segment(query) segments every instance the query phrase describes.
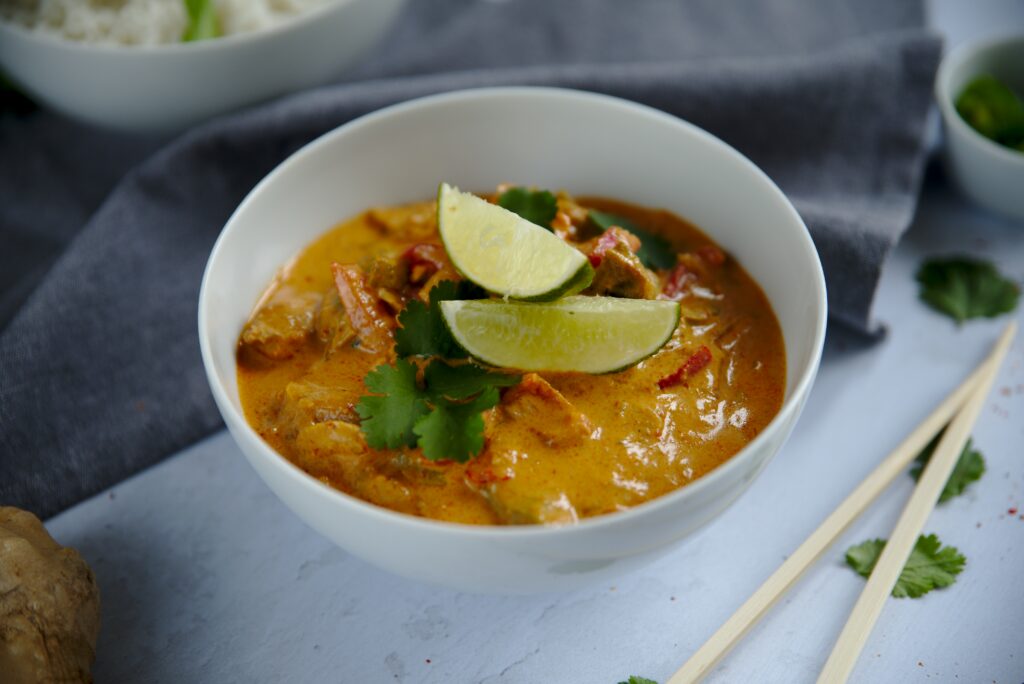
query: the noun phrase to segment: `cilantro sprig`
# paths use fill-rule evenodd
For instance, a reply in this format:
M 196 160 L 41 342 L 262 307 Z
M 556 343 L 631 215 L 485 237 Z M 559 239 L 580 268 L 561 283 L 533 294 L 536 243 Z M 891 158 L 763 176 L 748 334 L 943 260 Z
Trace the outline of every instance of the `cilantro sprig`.
M 966 559 L 955 547 L 942 545 L 938 538 L 933 534 L 920 536 L 892 591 L 892 595 L 897 598 L 917 598 L 934 589 L 946 587 L 954 583 L 966 563 Z M 870 576 L 886 544 L 886 540 L 873 539 L 851 547 L 846 551 L 846 563 L 865 579 Z
M 361 428 L 370 446 L 376 448 L 420 447 L 427 458 L 434 461 L 445 459 L 463 462 L 482 451 L 484 427 L 482 413 L 496 405 L 500 399 L 498 388 L 519 383 L 519 376 L 495 372 L 467 363 L 454 367 L 439 359 L 431 360 L 420 377 L 417 364 L 401 358 L 392 365 L 380 365 L 368 374 L 365 381 L 367 388 L 375 394 L 362 397 L 355 409 L 362 419 Z
M 413 429 L 418 437 L 417 444 L 423 451 L 424 455 L 431 460 L 449 459 L 462 463 L 480 452 L 484 444 L 484 424 L 482 412 L 497 405 L 500 399 L 499 391 L 493 386 L 484 390 L 474 398 L 465 403 L 460 403 L 431 395 L 435 402 L 431 411 L 423 418 L 417 421 Z
M 493 372 L 489 370 L 471 363 L 452 365 L 446 363 L 434 362 L 426 367 L 424 374 L 425 383 L 430 389 L 432 396 L 456 401 L 468 399 L 490 388 L 512 386 L 519 383 L 520 376 Z
M 546 190 L 532 190 L 522 187 L 513 187 L 502 193 L 497 200 L 498 205 L 537 225 L 550 229 L 550 224 L 557 212 L 557 200 L 554 194 Z
M 376 395 L 362 396 L 355 409 L 362 419 L 361 427 L 369 445 L 375 448 L 397 448 L 401 446 L 414 444 L 416 440 L 413 429 L 420 419 L 429 412 L 425 397 L 417 382 L 417 367 L 411 362 L 400 359 L 393 366 L 384 364 L 377 366 L 365 377 L 364 384 Z
M 615 226 L 625 229 L 640 239 L 641 246 L 637 254 L 643 264 L 648 268 L 667 269 L 675 266 L 677 257 L 670 244 L 665 238 L 639 227 L 627 218 L 614 214 L 594 210 L 590 210 L 588 214 L 590 221 L 603 231 Z
M 961 453 L 956 464 L 943 489 L 938 502 L 943 503 L 963 493 L 967 486 L 981 478 L 986 468 L 984 459 L 981 453 L 972 447 L 972 441 L 968 440 Z M 921 452 L 915 459 L 915 464 L 909 473 L 915 480 L 919 479 L 931 457 L 944 431 L 938 434 Z
M 401 357 L 417 356 L 426 357 L 437 356 L 447 358 L 463 358 L 467 355 L 457 344 L 444 322 L 440 309 L 440 302 L 464 298 L 460 284 L 445 279 L 429 291 L 429 304 L 416 300 L 410 301 L 398 316 L 399 328 L 395 331 L 396 353 Z
M 1015 310 L 1021 290 L 1017 284 L 1001 275 L 994 265 L 989 262 L 963 257 L 927 260 L 918 270 L 916 278 L 920 285 L 920 298 L 933 308 L 953 318 L 958 324 L 972 318 L 983 317 L 991 318 Z
M 629 676 L 629 679 L 625 681 L 619 682 L 619 684 L 658 684 L 656 681 L 642 677 L 636 676 Z
M 463 462 L 482 451 L 484 440 L 483 412 L 497 405 L 500 399 L 499 388 L 518 384 L 521 376 L 493 371 L 463 360 L 466 354 L 456 343 L 444 322 L 439 306 L 441 301 L 465 298 L 475 294 L 469 286 L 443 280 L 430 291 L 427 304 L 417 300 L 409 303 L 398 317 L 395 350 L 399 357 L 393 365 L 383 364 L 376 367 L 366 377 L 364 383 L 372 394 L 361 397 L 356 407 L 367 443 L 374 448 L 420 447 L 425 457 L 431 460 L 447 459 Z M 431 360 L 418 363 L 411 361 L 412 356 Z

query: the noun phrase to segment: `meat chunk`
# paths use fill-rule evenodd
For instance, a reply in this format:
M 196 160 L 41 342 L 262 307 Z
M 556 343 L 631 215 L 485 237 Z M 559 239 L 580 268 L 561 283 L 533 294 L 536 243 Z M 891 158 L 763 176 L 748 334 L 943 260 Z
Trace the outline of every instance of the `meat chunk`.
M 336 420 L 328 420 L 303 427 L 297 434 L 295 441 L 296 454 L 299 465 L 311 472 L 325 474 L 346 474 L 351 472 L 353 468 L 359 468 L 362 455 L 368 452 L 368 448 L 358 427 L 348 422 Z
M 372 288 L 386 288 L 392 290 L 400 290 L 405 287 L 409 279 L 409 263 L 400 256 L 390 255 L 377 255 L 369 261 L 367 268 L 367 283 Z
M 605 252 L 595 270 L 594 278 L 587 292 L 591 294 L 640 299 L 656 299 L 659 293 L 659 286 L 656 278 L 642 263 L 635 254 L 619 245 Z
M 339 295 L 336 289 L 332 288 L 322 298 L 317 311 L 314 328 L 316 337 L 324 347 L 324 357 L 329 357 L 337 350 L 351 343 L 355 337 Z
M 289 286 L 276 286 L 263 300 L 244 327 L 240 340 L 241 351 L 254 351 L 269 359 L 278 361 L 290 358 L 305 344 L 314 326 L 314 319 L 321 297 L 319 293 L 299 291 Z
M 404 485 L 382 474 L 375 469 L 371 454 L 358 427 L 348 422 L 331 420 L 314 424 L 300 430 L 295 440 L 295 458 L 297 464 L 312 475 L 333 481 L 359 497 L 381 506 L 409 513 L 415 513 L 415 500 L 411 491 Z
M 306 379 L 288 383 L 284 390 L 279 411 L 279 424 L 286 437 L 292 437 L 306 427 L 322 422 L 339 421 L 356 424 L 360 421 L 354 405 L 359 401 L 360 388 L 347 386 L 333 387 Z
M 394 319 L 385 311 L 379 299 L 369 288 L 363 271 L 358 265 L 334 263 L 332 267 L 337 291 L 348 318 L 349 323 L 357 338 L 360 348 L 372 353 L 386 353 L 391 349 L 393 342 Z
M 540 524 L 559 525 L 576 523 L 579 518 L 578 512 L 564 493 L 549 496 L 525 495 L 512 487 L 499 484 L 482 493 L 489 503 L 500 521 L 506 524 Z
M 640 239 L 623 228 L 613 226 L 597 237 L 580 245 L 580 249 L 587 254 L 591 264 L 595 269 L 594 279 L 586 294 L 605 295 L 628 298 L 655 299 L 659 293 L 659 284 L 655 275 L 645 268 L 636 253 L 640 249 Z
M 366 219 L 369 224 L 387 236 L 402 240 L 414 241 L 426 239 L 434 235 L 436 231 L 436 204 L 380 208 L 374 208 L 367 212 Z
M 592 265 L 597 267 L 605 253 L 616 248 L 624 249 L 633 254 L 637 253 L 642 245 L 639 238 L 627 230 L 617 226 L 612 226 L 597 237 L 582 245 L 583 251 L 588 254 Z
M 564 524 L 576 522 L 580 516 L 565 492 L 547 478 L 540 484 L 527 474 L 523 478 L 522 464 L 518 463 L 523 457 L 521 451 L 523 446 L 514 439 L 508 440 L 500 439 L 495 442 L 491 442 L 483 455 L 471 461 L 465 470 L 464 481 L 467 487 L 482 496 L 488 504 L 499 522 L 506 524 Z
M 509 390 L 502 399 L 501 410 L 506 420 L 520 421 L 547 443 L 554 446 L 567 446 L 579 443 L 589 437 L 593 429 L 588 419 L 556 389 L 540 376 L 533 372 L 524 376 L 520 384 Z

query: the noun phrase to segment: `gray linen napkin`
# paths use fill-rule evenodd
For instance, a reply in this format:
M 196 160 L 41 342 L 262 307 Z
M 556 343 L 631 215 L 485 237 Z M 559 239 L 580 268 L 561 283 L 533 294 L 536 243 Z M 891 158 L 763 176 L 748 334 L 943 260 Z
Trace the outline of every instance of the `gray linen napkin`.
M 911 218 L 922 165 L 924 124 L 939 43 L 919 30 L 874 33 L 854 21 L 854 30 L 813 32 L 818 42 L 794 40 L 774 58 L 758 47 L 743 57 L 547 66 L 372 79 L 298 95 L 209 124 L 183 136 L 128 174 L 73 240 L 0 335 L 0 500 L 48 516 L 193 442 L 220 426 L 200 363 L 195 326 L 198 285 L 210 246 L 233 208 L 262 176 L 298 147 L 341 123 L 395 101 L 460 88 L 509 84 L 557 85 L 603 92 L 640 101 L 693 121 L 745 152 L 782 186 L 808 221 L 826 267 L 834 317 L 869 331 L 870 304 L 883 259 Z M 362 76 L 420 71 L 422 41 L 383 67 L 365 66 Z M 457 22 L 437 44 L 442 68 L 465 66 L 454 45 L 469 30 Z M 489 17 L 528 5 L 539 7 L 562 4 L 509 2 L 480 11 Z M 891 25 L 913 24 L 919 17 L 909 10 L 900 16 L 888 15 Z M 832 49 L 822 35 L 856 36 Z M 664 1 L 623 5 L 667 11 Z M 5 171 L 4 188 L 19 189 L 15 175 Z M 623 30 L 639 31 L 650 24 L 623 22 Z M 501 63 L 482 47 L 482 64 Z M 544 39 L 557 42 L 560 34 L 552 29 Z M 404 39 L 402 24 L 391 40 Z M 815 46 L 813 55 L 795 54 Z M 18 205 L 16 192 L 6 201 Z

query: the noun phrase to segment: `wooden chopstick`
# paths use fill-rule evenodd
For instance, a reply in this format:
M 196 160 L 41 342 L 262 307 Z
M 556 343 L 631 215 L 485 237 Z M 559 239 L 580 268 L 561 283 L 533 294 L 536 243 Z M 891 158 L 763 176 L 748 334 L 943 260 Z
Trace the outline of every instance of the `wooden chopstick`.
M 872 629 L 948 479 L 966 443 L 1016 331 L 1016 325 L 1011 322 L 997 342 L 993 355 L 994 359 L 985 370 L 985 374 L 941 438 L 867 582 L 818 679 L 818 684 L 846 682 Z
M 694 654 L 665 684 L 689 684 L 700 681 L 801 576 L 848 526 L 910 463 L 964 403 L 992 366 L 997 367 L 997 347 L 903 442 L 898 445 L 763 584 Z

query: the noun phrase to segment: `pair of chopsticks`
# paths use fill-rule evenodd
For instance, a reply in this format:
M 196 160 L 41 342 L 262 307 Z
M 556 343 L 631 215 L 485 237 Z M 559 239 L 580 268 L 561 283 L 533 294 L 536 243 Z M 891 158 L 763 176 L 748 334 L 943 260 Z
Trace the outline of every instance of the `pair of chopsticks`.
M 990 354 L 964 382 L 955 390 L 894 450 L 880 464 L 687 662 L 665 684 L 687 684 L 700 681 L 799 578 L 849 525 L 910 463 L 944 426 L 948 425 L 867 582 L 818 679 L 818 684 L 846 682 L 864 645 L 962 451 L 1016 332 L 1016 323 L 1011 323 L 1003 332 Z

